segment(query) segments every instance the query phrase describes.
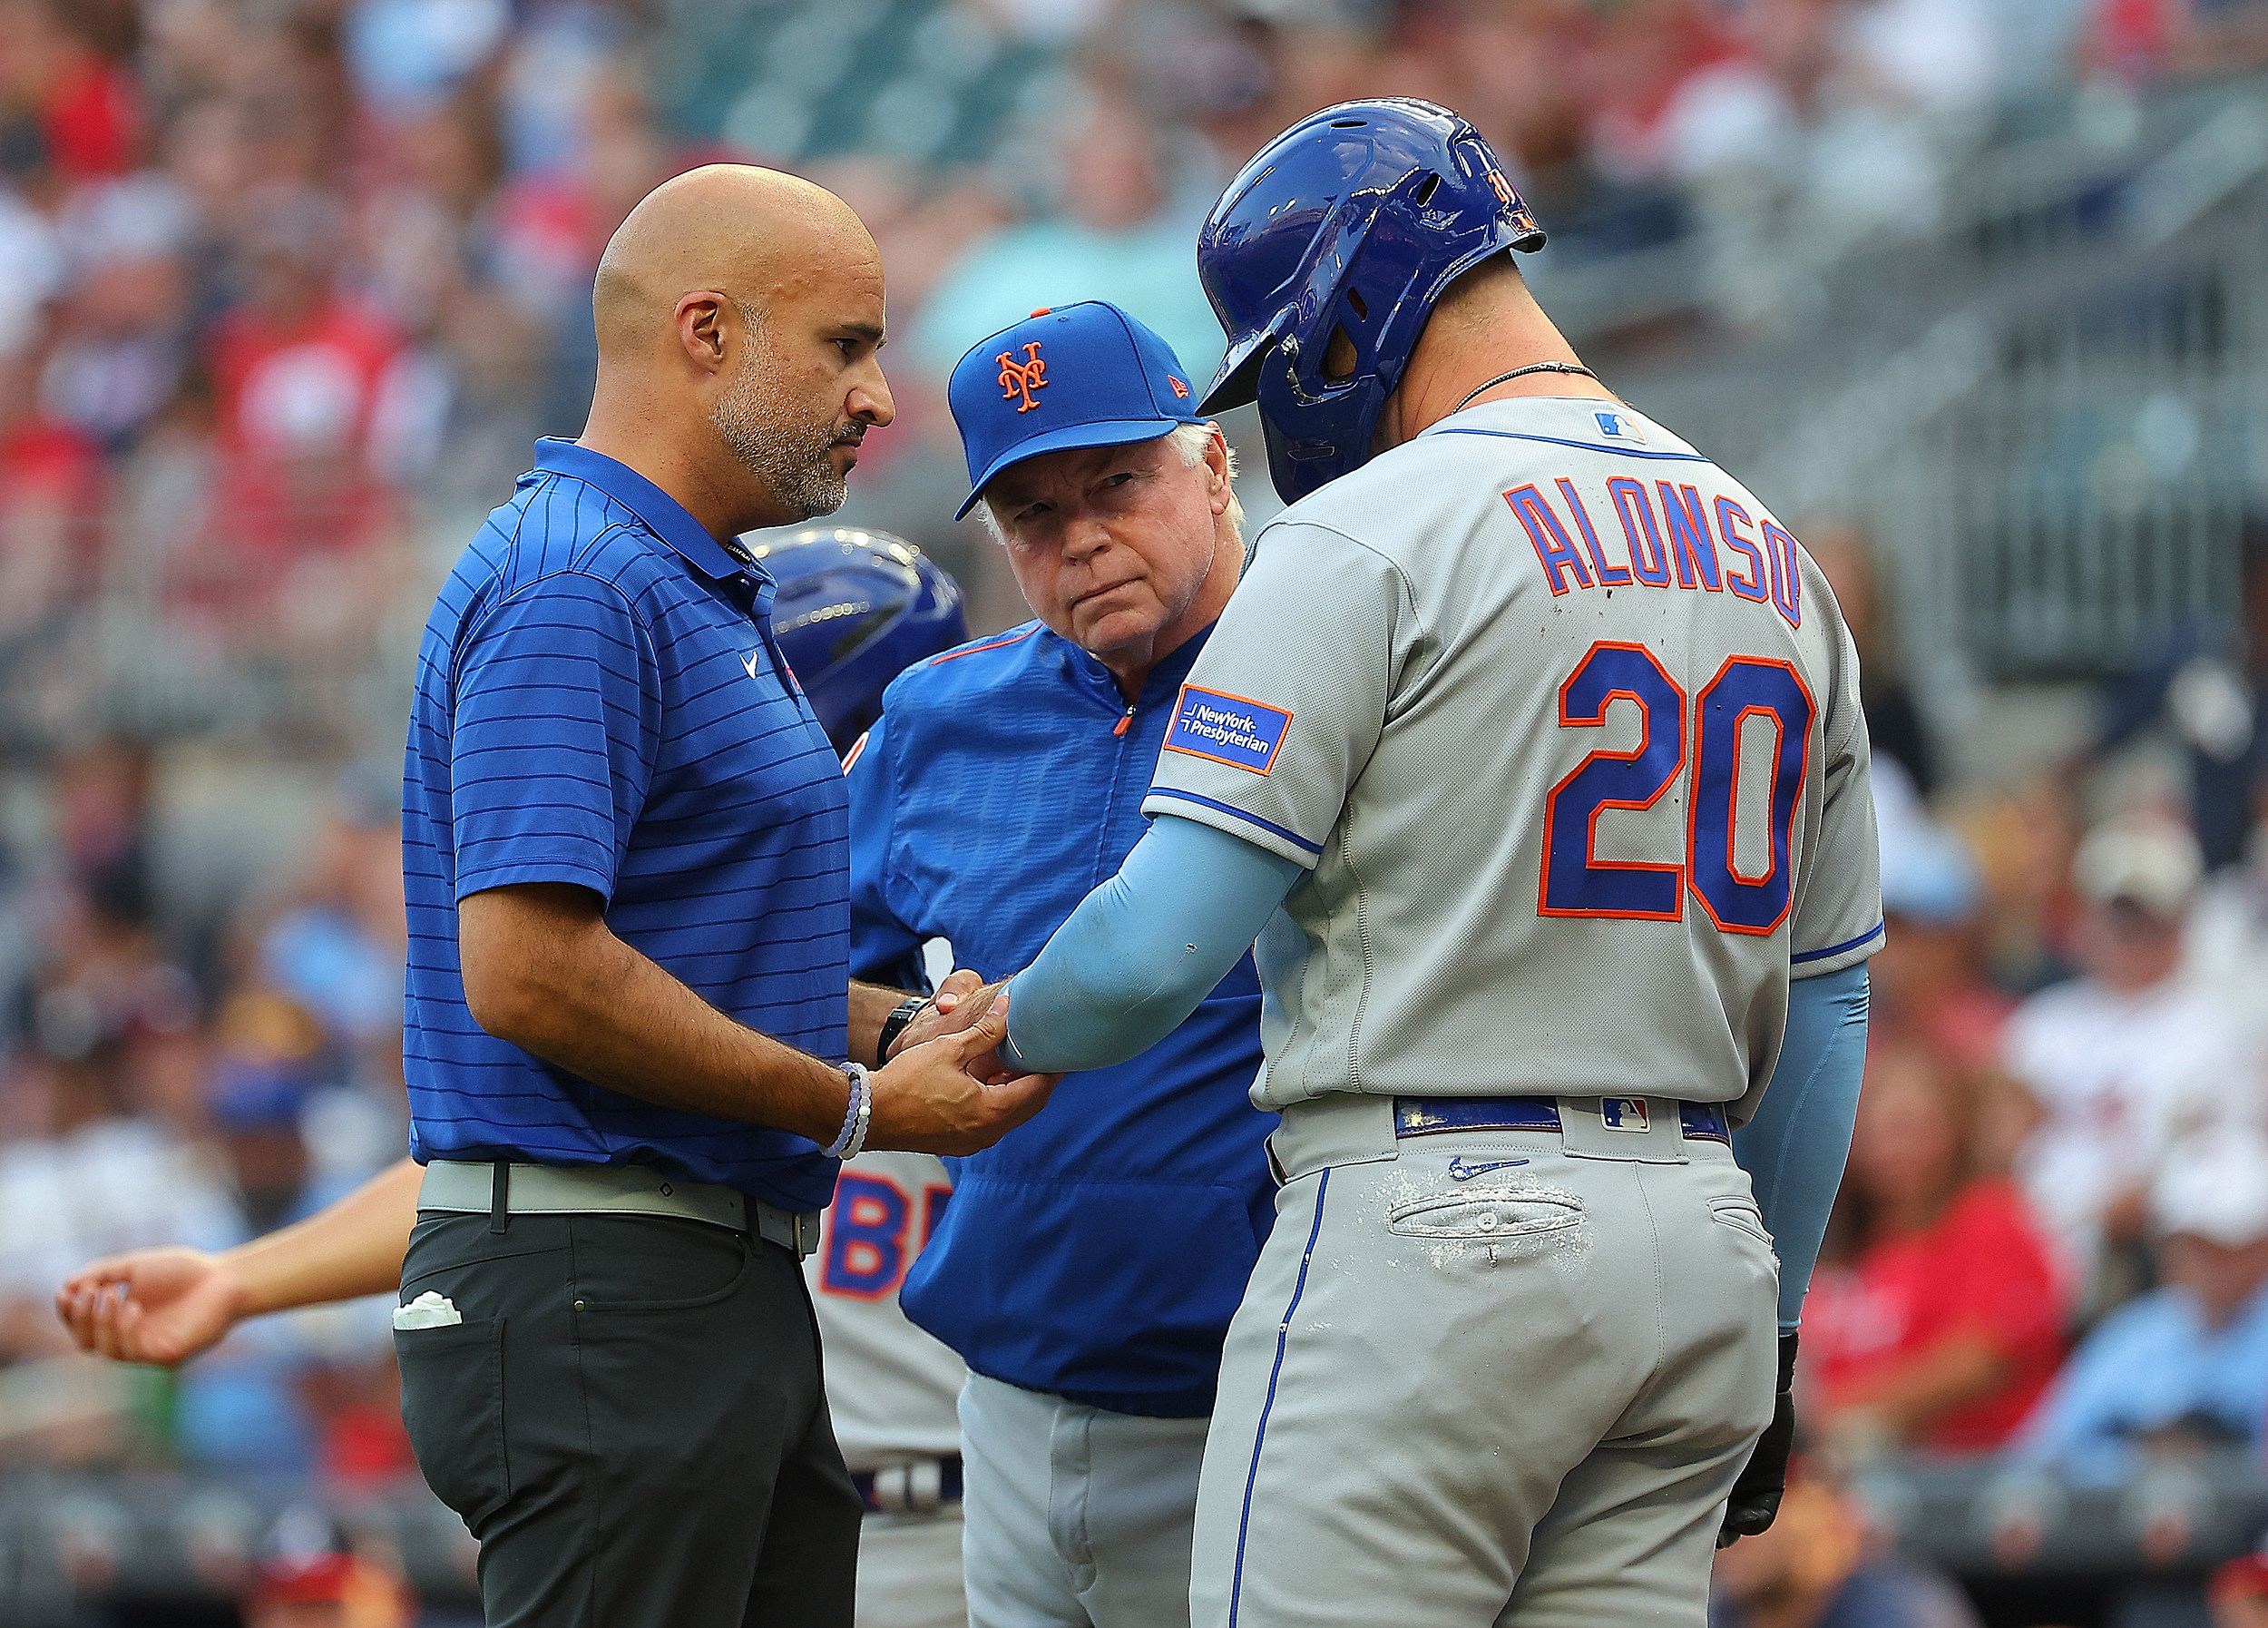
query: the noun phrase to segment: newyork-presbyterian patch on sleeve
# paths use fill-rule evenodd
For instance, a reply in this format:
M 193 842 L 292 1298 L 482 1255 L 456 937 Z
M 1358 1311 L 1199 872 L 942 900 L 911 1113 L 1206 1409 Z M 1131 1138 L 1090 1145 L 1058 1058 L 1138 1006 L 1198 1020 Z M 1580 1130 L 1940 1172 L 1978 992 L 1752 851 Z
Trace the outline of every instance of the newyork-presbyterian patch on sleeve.
M 1227 764 L 1262 777 L 1269 773 L 1293 717 L 1290 711 L 1228 694 L 1185 684 L 1177 701 L 1176 715 L 1163 740 L 1164 749 Z

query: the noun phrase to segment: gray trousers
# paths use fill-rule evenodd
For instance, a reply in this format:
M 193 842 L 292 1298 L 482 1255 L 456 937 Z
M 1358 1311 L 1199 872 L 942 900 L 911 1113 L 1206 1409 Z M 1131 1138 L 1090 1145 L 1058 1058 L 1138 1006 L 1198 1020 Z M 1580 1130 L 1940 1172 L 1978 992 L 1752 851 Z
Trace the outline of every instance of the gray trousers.
M 963 1556 L 971 1628 L 1177 1628 L 1187 1622 L 1192 1521 L 1207 1437 L 1207 1419 L 1148 1417 L 1115 1413 L 970 1374 L 961 1399 L 965 1486 Z
M 860 1530 L 855 1628 L 966 1628 L 968 1615 L 962 1583 L 963 1520 L 959 1503 L 924 1512 L 868 1513 Z
M 400 1298 L 405 1305 L 428 1290 L 449 1297 L 463 1322 L 396 1332 L 405 1423 L 426 1481 L 476 1536 L 484 1619 L 491 1628 L 850 1628 L 862 1506 L 834 1439 L 823 1393 L 816 1329 L 802 1272 L 787 1250 L 713 1225 L 644 1216 L 513 1214 L 499 1234 L 485 1215 L 423 1215 L 410 1238 Z
M 1777 1266 L 1745 1175 L 1721 1142 L 1681 1140 L 1675 1104 L 1653 1101 L 1649 1132 L 1625 1136 L 1563 1102 L 1569 1132 L 1461 1132 L 1395 1141 L 1390 1098 L 1338 1095 L 1288 1110 L 1271 1144 L 1286 1178 L 1274 1229 L 1230 1330 L 1197 1512 L 1191 1620 L 1197 1628 L 1374 1628 L 1387 1622 L 1440 1628 L 1618 1628 L 1624 1624 L 1705 1626 L 1713 1544 L 1732 1483 L 1773 1409 Z

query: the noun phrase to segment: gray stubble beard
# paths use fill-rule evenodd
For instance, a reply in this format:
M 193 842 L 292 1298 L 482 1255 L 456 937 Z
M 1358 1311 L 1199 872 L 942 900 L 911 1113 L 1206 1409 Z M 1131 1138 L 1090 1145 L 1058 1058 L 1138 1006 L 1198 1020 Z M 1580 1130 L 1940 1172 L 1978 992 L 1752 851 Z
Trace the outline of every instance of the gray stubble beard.
M 758 358 L 752 350 L 746 355 L 729 389 L 712 412 L 709 421 L 736 457 L 758 477 L 775 499 L 802 520 L 830 514 L 841 506 L 847 495 L 846 476 L 837 472 L 830 457 L 833 447 L 850 439 L 851 424 L 784 420 L 777 403 L 767 398 L 758 380 Z M 751 332 L 757 325 L 743 307 L 744 322 Z

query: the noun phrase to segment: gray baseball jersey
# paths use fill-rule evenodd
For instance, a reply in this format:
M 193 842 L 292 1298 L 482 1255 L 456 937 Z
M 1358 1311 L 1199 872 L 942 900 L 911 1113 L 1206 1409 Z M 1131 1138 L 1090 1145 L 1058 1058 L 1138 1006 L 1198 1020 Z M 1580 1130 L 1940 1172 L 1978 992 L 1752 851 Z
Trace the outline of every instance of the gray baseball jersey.
M 1276 1109 L 1325 1094 L 1664 1095 L 1754 1108 L 1780 1047 L 1790 980 L 1862 961 L 1882 943 L 1876 848 L 1856 652 L 1823 574 L 1758 500 L 1681 440 L 1609 400 L 1554 397 L 1510 400 L 1461 412 L 1292 506 L 1259 535 L 1246 575 L 1181 692 L 1145 810 L 1212 824 L 1307 867 L 1258 944 L 1266 1059 L 1254 1100 Z

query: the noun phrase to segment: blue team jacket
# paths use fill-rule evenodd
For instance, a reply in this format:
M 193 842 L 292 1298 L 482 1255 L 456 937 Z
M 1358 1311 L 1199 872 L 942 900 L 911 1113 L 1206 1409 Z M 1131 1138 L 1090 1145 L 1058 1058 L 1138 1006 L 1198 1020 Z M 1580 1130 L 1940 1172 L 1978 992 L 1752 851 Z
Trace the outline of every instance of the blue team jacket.
M 1046 1109 L 983 1153 L 953 1161 L 954 1196 L 901 1290 L 904 1310 L 982 1375 L 1119 1412 L 1190 1417 L 1210 1412 L 1224 1335 L 1274 1214 L 1263 1143 L 1276 1118 L 1252 1108 L 1246 1094 L 1260 1065 L 1258 979 L 1248 955 L 1174 1034 L 1126 1064 L 1066 1076 Z M 957 965 L 992 978 L 1022 969 L 1091 888 L 1112 877 L 1147 825 L 1140 812 L 1177 694 L 1205 639 L 1192 639 L 1153 670 L 1131 709 L 1098 660 L 1036 623 L 935 657 L 901 675 L 886 691 L 883 716 L 850 758 L 853 975 L 919 987 L 922 943 L 935 936 L 951 940 Z

